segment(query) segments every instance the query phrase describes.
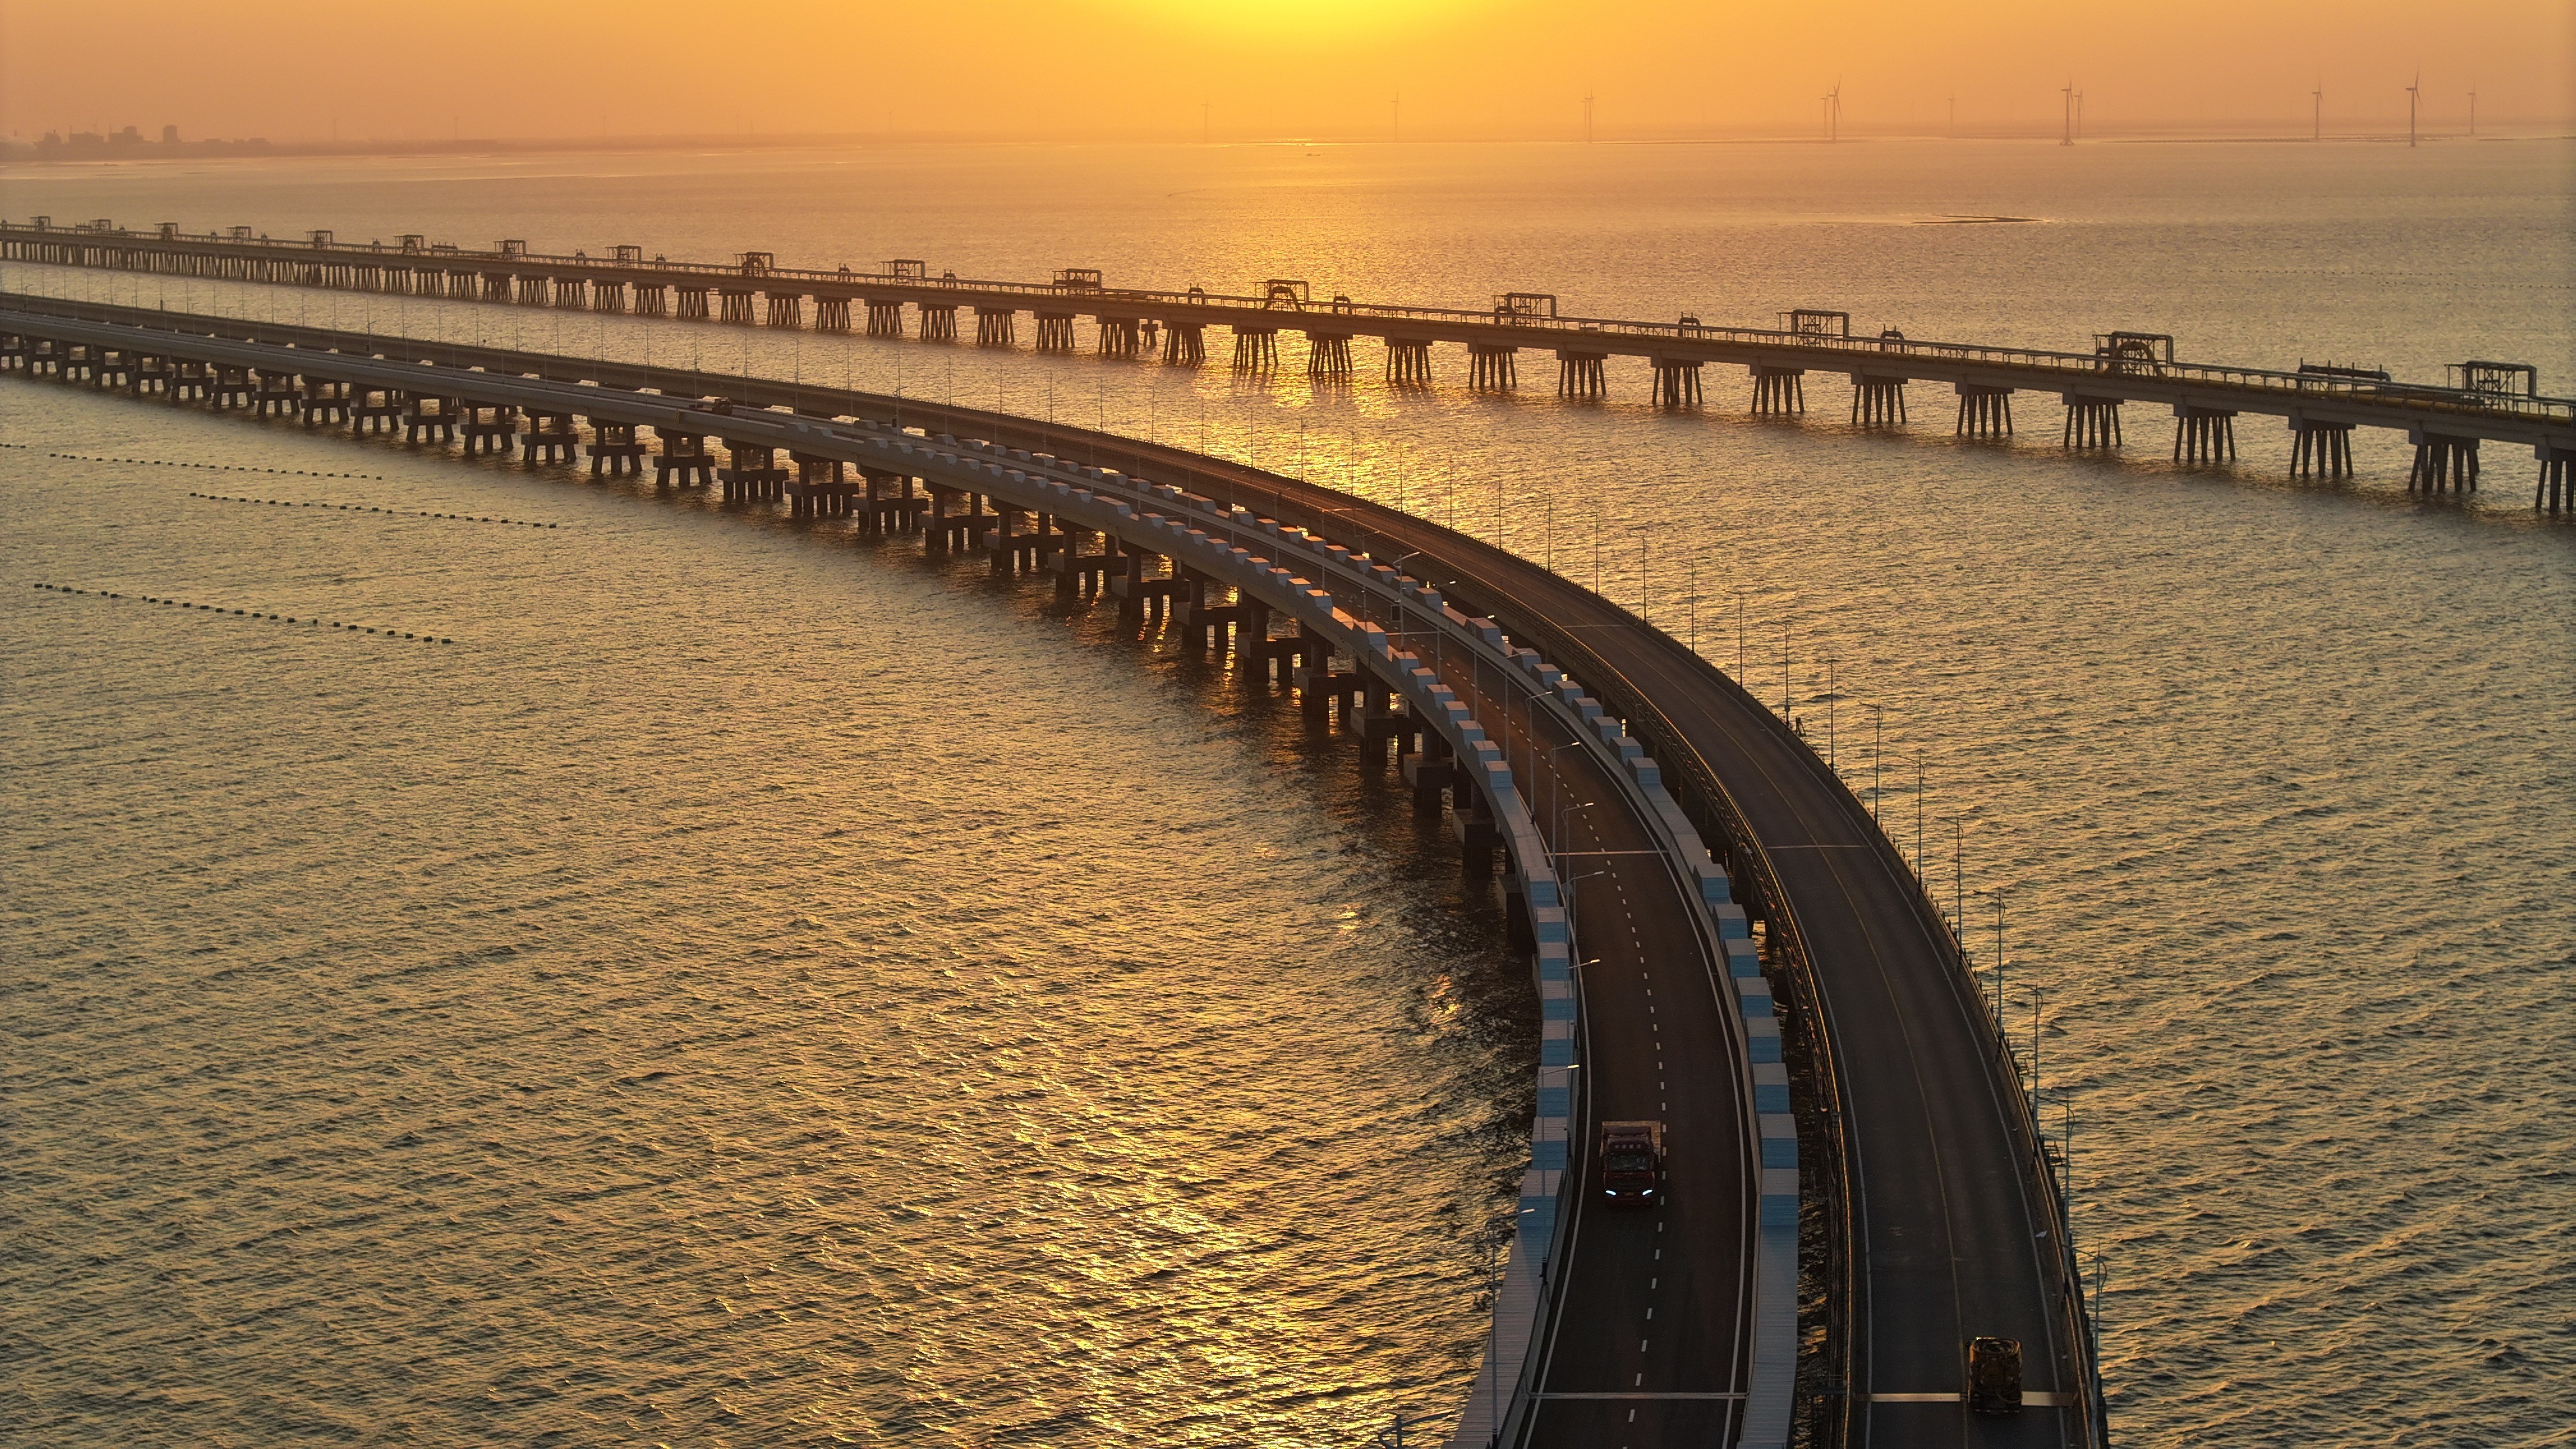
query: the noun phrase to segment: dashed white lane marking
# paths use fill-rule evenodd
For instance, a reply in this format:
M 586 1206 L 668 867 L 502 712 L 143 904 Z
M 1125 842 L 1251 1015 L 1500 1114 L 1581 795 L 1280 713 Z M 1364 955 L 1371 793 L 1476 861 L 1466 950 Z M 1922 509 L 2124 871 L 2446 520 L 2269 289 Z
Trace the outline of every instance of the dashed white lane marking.
M 1960 1392 L 1897 1392 L 1869 1394 L 1871 1403 L 1911 1404 L 1954 1404 L 1962 1402 L 1963 1396 Z M 2072 1396 L 2054 1392 L 2025 1390 L 2021 1397 L 2025 1407 L 2062 1407 L 2072 1402 Z
M 1651 1305 L 1646 1311 L 1646 1319 L 1650 1322 L 1654 1314 L 1654 1310 Z
M 1648 1344 L 1648 1340 L 1641 1337 L 1639 1351 L 1644 1353 Z

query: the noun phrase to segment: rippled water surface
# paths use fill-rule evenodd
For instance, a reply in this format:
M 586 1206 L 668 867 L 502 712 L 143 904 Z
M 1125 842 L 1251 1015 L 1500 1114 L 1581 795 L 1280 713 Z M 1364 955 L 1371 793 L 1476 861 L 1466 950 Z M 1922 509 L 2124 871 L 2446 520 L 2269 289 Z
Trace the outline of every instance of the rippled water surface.
M 1333 1442 L 1455 1398 L 1479 1350 L 1473 1245 L 1514 1172 L 1532 1026 L 1521 966 L 1403 795 L 1241 683 L 1037 590 L 700 501 L 11 381 L 0 383 L 0 741 L 8 869 L 1 1270 L 12 1442 Z M 1537 356 L 1511 398 L 1382 387 L 1231 372 L 11 268 L 10 286 L 751 370 L 1006 406 L 1247 455 L 1448 518 L 1632 601 L 1801 716 L 1963 904 L 1984 961 L 2001 888 L 2012 1019 L 2038 1032 L 2048 1114 L 2072 1129 L 2080 1233 L 2105 1258 L 2114 1428 L 2125 1442 L 2569 1443 L 2576 829 L 2576 532 L 2529 513 L 2530 460 L 2493 448 L 2474 503 L 2410 501 L 2400 446 L 2366 438 L 2353 484 L 2290 485 L 2275 425 L 2246 418 L 2235 468 L 2170 466 L 2165 426 L 2133 407 L 2121 459 L 2061 457 L 2053 401 L 2023 397 L 2017 444 L 1959 444 L 1937 389 L 1917 386 L 1908 433 L 1856 435 L 1839 380 L 1811 376 L 1804 422 L 1749 420 L 1742 381 L 1712 371 L 1703 414 L 1658 415 L 1616 364 L 1608 406 L 1561 404 Z M 2549 391 L 2576 391 L 2567 142 L 2438 147 L 1932 145 L 943 151 L 23 170 L 6 175 L 6 212 L 445 239 L 863 265 L 896 254 L 987 277 L 1096 264 L 1116 283 L 1237 289 L 1276 275 L 1363 297 L 1477 305 L 1501 289 L 1555 290 L 1568 311 L 1756 322 L 1789 305 L 1848 307 L 1861 328 L 2082 349 L 2112 325 L 2176 333 L 2185 357 L 2280 366 L 2329 358 L 2426 378 L 2465 356 L 2531 359 Z M 33 590 L 40 580 L 455 637 L 435 646 Z M 204 501 L 190 491 L 537 520 L 550 530 Z

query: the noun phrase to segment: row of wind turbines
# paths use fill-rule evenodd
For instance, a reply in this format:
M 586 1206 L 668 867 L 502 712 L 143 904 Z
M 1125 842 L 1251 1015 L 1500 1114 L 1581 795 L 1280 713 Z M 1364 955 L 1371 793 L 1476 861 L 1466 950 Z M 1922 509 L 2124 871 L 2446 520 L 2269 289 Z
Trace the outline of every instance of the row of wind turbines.
M 2083 133 L 2082 108 L 2085 94 L 2070 81 L 2062 88 L 2062 146 L 2073 146 Z M 1842 80 L 1838 77 L 1833 88 L 1820 98 L 1826 139 L 1831 143 L 1839 140 Z M 2420 142 L 2418 121 L 2422 88 L 2420 70 L 2404 89 L 2409 98 L 2408 145 L 2415 148 Z M 2312 93 L 2312 140 L 2322 140 L 2322 107 L 2325 94 L 2321 78 Z M 2476 107 L 2478 92 L 2473 88 L 2466 93 L 2469 105 L 2468 135 L 2477 136 Z M 1592 96 L 1585 96 L 1586 140 L 1590 139 Z M 1956 98 L 1949 98 L 1950 130 L 1956 131 Z

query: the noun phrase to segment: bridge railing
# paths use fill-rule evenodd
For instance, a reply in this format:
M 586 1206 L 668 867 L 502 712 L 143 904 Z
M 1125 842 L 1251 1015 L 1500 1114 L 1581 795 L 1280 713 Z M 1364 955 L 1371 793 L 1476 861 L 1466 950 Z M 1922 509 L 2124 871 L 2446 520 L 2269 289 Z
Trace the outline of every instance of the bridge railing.
M 1845 337 L 1777 329 L 1706 325 L 1690 319 L 1671 323 L 1333 299 L 1328 308 L 1280 307 L 1272 296 L 1185 290 L 1082 287 L 948 276 L 930 279 L 895 272 L 764 267 L 755 271 L 733 264 L 458 249 L 443 251 L 294 238 L 242 238 L 213 233 L 142 233 L 0 224 L 0 236 L 13 241 L 151 250 L 181 245 L 332 261 L 606 273 L 630 280 L 657 275 L 694 277 L 747 290 L 777 290 L 784 284 L 886 288 L 912 294 L 952 291 L 1042 301 L 1078 301 L 1085 312 L 1111 305 L 1264 313 L 1266 317 L 1321 316 L 1340 324 L 1367 321 L 1491 329 L 1498 343 L 1576 347 L 1587 338 L 1635 344 L 1725 345 L 1794 351 L 1782 364 L 1902 373 L 1904 361 L 2006 369 L 2031 375 L 2027 386 L 2077 389 L 2087 380 L 2113 385 L 2157 381 L 2244 392 L 2272 402 L 2305 398 L 2330 399 L 2415 412 L 2576 424 L 2576 399 L 2501 394 L 2479 388 L 2394 382 L 2307 372 L 1895 337 Z

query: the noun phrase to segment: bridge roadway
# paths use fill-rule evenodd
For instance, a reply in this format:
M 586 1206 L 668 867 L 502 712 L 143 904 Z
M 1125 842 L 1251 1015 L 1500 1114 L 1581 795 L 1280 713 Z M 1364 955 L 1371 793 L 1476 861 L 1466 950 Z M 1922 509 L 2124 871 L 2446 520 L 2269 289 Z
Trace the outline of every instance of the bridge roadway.
M 1569 892 L 1583 994 L 1585 1088 L 1570 1163 L 1574 1178 L 1554 1317 L 1543 1325 L 1533 1411 L 1517 1421 L 1516 1443 L 1538 1447 L 1736 1443 L 1750 1387 L 1755 1139 L 1743 1034 L 1694 880 L 1684 879 L 1609 765 L 1526 692 L 1513 693 L 1517 672 L 1400 613 L 1384 622 L 1462 696 L 1502 741 Z M 441 354 L 440 383 L 479 396 L 585 413 L 630 412 L 641 422 L 714 423 L 681 403 L 720 387 L 744 406 L 721 422 L 729 435 L 824 451 L 807 420 L 750 409 L 794 404 L 891 422 L 899 401 L 732 377 L 625 368 L 490 349 L 411 349 Z M 405 351 L 386 338 L 0 297 L 0 330 L 24 326 L 76 342 L 309 368 L 324 375 L 418 384 L 417 363 L 370 358 L 363 349 Z M 1590 1207 L 1592 1123 L 1641 1116 L 1667 1122 L 1675 1160 L 1670 1195 L 1659 1210 L 1612 1211 Z M 899 403 L 905 422 L 1013 448 L 1061 453 L 1075 437 L 1022 419 Z M 1322 533 L 1337 533 L 1345 499 L 1267 475 L 1240 491 L 1248 505 L 1283 487 Z M 1157 449 L 1155 477 L 1191 476 L 1178 457 Z M 672 400 L 616 390 L 650 381 Z M 184 324 L 195 334 L 184 343 L 165 329 Z M 608 385 L 575 389 L 575 372 Z M 1106 447 L 1118 441 L 1085 433 L 1079 439 Z M 334 342 L 350 349 L 321 364 Z
M 883 272 L 781 268 L 754 252 L 729 265 L 643 260 L 641 247 L 617 247 L 601 257 L 436 247 L 410 236 L 398 247 L 335 242 L 327 231 L 299 241 L 182 232 L 171 222 L 142 234 L 101 222 L 63 229 L 44 220 L 0 224 L 0 260 L 443 296 L 462 286 L 485 299 L 624 311 L 629 297 L 674 293 L 731 297 L 726 320 L 755 321 L 751 297 L 767 298 L 772 324 L 804 326 L 805 299 L 816 301 L 816 323 L 846 330 L 852 305 L 868 307 L 871 333 L 914 306 L 925 334 L 954 338 L 956 309 L 1062 318 L 1064 331 L 1038 338 L 1040 350 L 1072 351 L 1071 319 L 1093 319 L 1102 352 L 1135 357 L 1140 323 L 1197 339 L 1210 324 L 1263 340 L 1285 330 L 1310 336 L 1309 372 L 1348 373 L 1350 338 L 1379 338 L 1390 347 L 1389 376 L 1427 381 L 1428 346 L 1459 343 L 1490 358 L 1552 349 L 1566 368 L 1560 388 L 1598 396 L 1600 358 L 1644 358 L 1658 370 L 1657 401 L 1697 402 L 1702 365 L 1742 365 L 1757 376 L 1847 375 L 1857 392 L 1915 381 L 1950 385 L 1960 393 L 1959 430 L 1973 434 L 2011 432 L 2009 412 L 1982 405 L 2017 392 L 2050 393 L 2101 422 L 2125 402 L 2172 408 L 2181 457 L 2187 418 L 2198 421 L 2192 456 L 2234 457 L 2232 419 L 2241 412 L 2286 418 L 2303 435 L 2362 427 L 2402 430 L 2418 448 L 2418 468 L 2470 466 L 2479 440 L 2532 448 L 2547 477 L 2561 478 L 2576 455 L 2576 400 L 2537 396 L 2537 375 L 2506 368 L 2479 386 L 2412 384 L 2359 375 L 2175 362 L 2165 338 L 2162 355 L 2061 351 L 1851 335 L 1841 313 L 1799 312 L 1775 330 L 1557 315 L 1555 296 L 1511 293 L 1484 309 L 1311 300 L 1303 283 L 1270 282 L 1259 295 L 1103 287 L 1095 270 L 1066 268 L 1049 284 L 929 276 L 921 263 L 887 263 Z M 2322 456 L 2327 476 L 2344 476 L 2350 465 L 2338 443 Z M 1770 405 L 1757 391 L 1757 410 L 1804 412 L 1804 403 Z M 1427 370 L 1399 373 L 1399 349 Z M 2223 445 L 2205 429 L 2223 420 Z

